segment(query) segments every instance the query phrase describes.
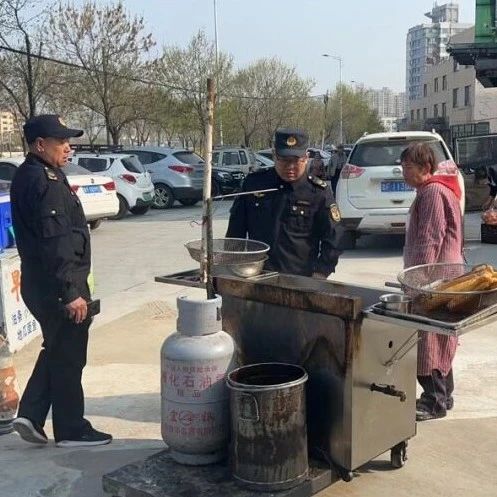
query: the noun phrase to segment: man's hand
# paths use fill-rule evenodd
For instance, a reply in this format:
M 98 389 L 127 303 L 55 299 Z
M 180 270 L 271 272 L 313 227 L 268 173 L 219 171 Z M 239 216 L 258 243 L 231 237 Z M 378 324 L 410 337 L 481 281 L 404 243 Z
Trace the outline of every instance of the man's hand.
M 317 279 L 321 279 L 326 280 L 328 276 L 322 273 L 314 272 L 312 275 L 313 278 Z
M 78 298 L 71 302 L 65 305 L 65 307 L 68 313 L 69 318 L 77 324 L 79 324 L 85 320 L 87 315 L 87 303 L 82 297 L 78 297 Z

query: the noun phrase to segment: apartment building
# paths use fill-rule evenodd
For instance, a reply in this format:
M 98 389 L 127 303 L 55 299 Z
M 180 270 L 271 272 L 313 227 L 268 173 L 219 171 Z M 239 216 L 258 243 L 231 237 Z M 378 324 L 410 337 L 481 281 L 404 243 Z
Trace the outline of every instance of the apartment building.
M 497 132 L 497 88 L 485 88 L 477 81 L 474 66 L 462 66 L 450 57 L 428 67 L 421 80 L 421 94 L 420 98 L 409 101 L 408 119 L 411 125 L 416 123 L 420 125 L 428 120 L 440 120 L 447 128 L 457 125 L 484 122 L 488 122 L 490 132 Z M 471 42 L 474 38 L 474 28 L 470 28 L 452 37 L 450 42 L 457 43 L 464 43 Z

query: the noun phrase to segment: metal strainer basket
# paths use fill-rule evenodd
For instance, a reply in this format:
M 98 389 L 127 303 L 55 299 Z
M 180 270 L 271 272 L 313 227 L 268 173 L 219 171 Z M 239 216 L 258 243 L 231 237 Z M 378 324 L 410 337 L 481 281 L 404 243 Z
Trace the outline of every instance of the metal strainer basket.
M 398 280 L 401 284 L 405 293 L 413 299 L 413 312 L 424 315 L 442 317 L 454 314 L 468 316 L 477 312 L 497 302 L 497 289 L 487 290 L 454 292 L 448 291 L 441 291 L 436 289 L 439 285 L 469 273 L 473 270 L 472 266 L 461 263 L 437 263 L 415 266 L 407 269 L 399 273 Z
M 232 265 L 256 262 L 265 259 L 270 248 L 269 245 L 262 242 L 248 239 L 234 238 L 221 238 L 217 239 L 213 239 L 213 263 L 216 265 Z M 202 253 L 201 248 L 202 240 L 198 239 L 187 242 L 185 246 L 189 252 L 191 257 L 197 262 L 201 262 Z

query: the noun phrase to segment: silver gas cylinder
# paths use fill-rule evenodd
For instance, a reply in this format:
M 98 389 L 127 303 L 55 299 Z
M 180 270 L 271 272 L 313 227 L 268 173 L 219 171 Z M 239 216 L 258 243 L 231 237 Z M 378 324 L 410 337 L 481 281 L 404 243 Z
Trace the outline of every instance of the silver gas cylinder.
M 199 300 L 182 297 L 177 299 L 178 314 L 177 331 L 166 339 L 161 349 L 161 412 L 162 418 L 161 429 L 163 438 L 170 448 L 173 459 L 182 464 L 199 465 L 217 462 L 226 456 L 229 440 L 230 425 L 229 412 L 229 394 L 225 380 L 228 373 L 236 367 L 234 356 L 234 344 L 230 335 L 222 331 L 221 310 L 222 298 L 218 295 L 215 299 Z

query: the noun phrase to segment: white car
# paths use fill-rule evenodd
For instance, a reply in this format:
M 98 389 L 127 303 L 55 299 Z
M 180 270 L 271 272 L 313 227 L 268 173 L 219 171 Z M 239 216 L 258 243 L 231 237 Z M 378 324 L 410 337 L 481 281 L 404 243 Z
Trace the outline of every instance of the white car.
M 69 164 L 62 169 L 67 175 L 70 188 L 79 196 L 85 216 L 91 229 L 96 229 L 101 223 L 103 219 L 117 214 L 119 210 L 119 201 L 116 194 L 115 182 L 111 178 L 106 176 L 94 175 L 87 170 L 74 164 Z M 0 180 L 11 181 L 17 168 L 24 160 L 24 158 L 0 158 Z
M 127 154 L 117 153 L 78 153 L 77 150 L 71 158 L 71 162 L 85 168 L 90 171 L 95 175 L 110 176 L 115 183 L 119 202 L 119 208 L 118 212 L 112 219 L 120 219 L 124 217 L 129 209 L 132 214 L 139 215 L 144 215 L 149 209 L 153 202 L 154 194 L 154 186 L 151 179 L 150 173 L 146 171 L 136 156 Z
M 405 132 L 377 133 L 363 136 L 355 144 L 341 173 L 336 192 L 336 199 L 341 213 L 343 226 L 347 229 L 344 244 L 349 248 L 354 248 L 357 238 L 363 234 L 401 234 L 405 232 L 408 212 L 415 197 L 415 190 L 404 182 L 400 160 L 400 153 L 413 141 L 426 141 L 434 151 L 437 162 L 453 161 L 450 151 L 440 135 L 436 133 L 420 131 L 407 131 Z M 464 186 L 461 172 L 457 171 L 464 198 Z M 464 212 L 464 203 L 460 206 Z

